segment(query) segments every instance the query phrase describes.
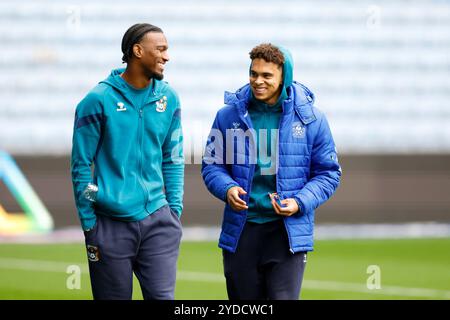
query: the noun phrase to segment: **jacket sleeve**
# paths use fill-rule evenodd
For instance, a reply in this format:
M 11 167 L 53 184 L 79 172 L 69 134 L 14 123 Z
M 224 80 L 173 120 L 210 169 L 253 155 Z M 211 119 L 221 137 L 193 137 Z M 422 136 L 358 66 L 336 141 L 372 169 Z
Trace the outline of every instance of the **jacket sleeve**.
M 91 166 L 93 163 L 99 145 L 104 117 L 100 98 L 91 92 L 79 103 L 76 109 L 73 133 L 73 138 L 71 160 L 71 172 L 75 202 L 83 230 L 90 229 L 95 225 L 96 219 L 92 202 L 85 198 L 83 193 L 89 182 L 92 182 Z
M 177 106 L 172 117 L 172 121 L 162 148 L 163 155 L 162 168 L 166 198 L 171 209 L 175 211 L 181 217 L 183 206 L 184 174 L 184 166 L 183 141 L 183 135 L 181 123 L 181 111 L 178 97 L 177 99 Z
M 226 144 L 224 140 L 225 134 L 221 129 L 219 123 L 219 112 L 214 121 L 207 141 L 205 150 L 202 161 L 202 170 L 201 168 L 202 177 L 207 188 L 214 196 L 223 201 L 226 201 L 226 194 L 229 188 L 239 185 L 230 175 L 227 165 L 224 161 L 226 153 Z
M 337 152 L 328 122 L 323 114 L 317 135 L 314 140 L 311 157 L 310 179 L 298 193 L 293 197 L 299 205 L 301 214 L 308 214 L 325 202 L 333 195 L 339 184 L 342 171 L 338 161 Z

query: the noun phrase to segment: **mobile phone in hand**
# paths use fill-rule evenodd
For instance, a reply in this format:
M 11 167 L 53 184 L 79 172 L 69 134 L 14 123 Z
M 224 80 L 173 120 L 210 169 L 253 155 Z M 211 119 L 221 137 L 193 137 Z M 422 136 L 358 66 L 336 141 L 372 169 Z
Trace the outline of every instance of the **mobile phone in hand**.
M 285 205 L 281 203 L 281 201 L 277 193 L 268 193 L 269 197 L 273 198 L 280 207 L 285 207 Z

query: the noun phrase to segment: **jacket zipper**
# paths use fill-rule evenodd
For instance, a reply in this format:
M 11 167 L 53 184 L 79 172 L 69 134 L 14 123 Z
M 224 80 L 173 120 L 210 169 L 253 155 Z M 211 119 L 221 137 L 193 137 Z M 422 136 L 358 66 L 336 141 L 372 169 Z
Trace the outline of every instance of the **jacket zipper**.
M 160 99 L 160 96 L 156 96 L 156 94 L 154 90 L 152 91 L 153 97 L 139 109 L 139 117 L 140 121 L 139 122 L 140 128 L 141 130 L 139 140 L 140 138 L 139 145 L 140 154 L 139 161 L 139 167 L 140 175 L 138 176 L 139 180 L 139 182 L 144 193 L 144 204 L 145 210 L 147 210 L 146 206 L 147 206 L 149 192 L 148 189 L 143 181 L 143 159 L 144 155 L 143 148 L 145 131 L 145 127 L 144 110 L 145 105 L 150 104 Z
M 253 167 L 253 170 L 249 170 L 250 174 L 249 178 L 252 178 L 247 181 L 249 181 L 248 194 L 247 192 L 248 200 L 249 200 L 250 195 L 251 191 L 252 181 L 254 174 L 255 170 L 255 166 L 253 163 L 253 165 L 249 163 L 250 168 Z M 249 129 L 253 129 L 253 126 L 248 123 L 245 118 L 244 119 L 241 115 L 241 119 L 247 126 L 247 130 Z M 248 116 L 248 113 L 247 114 Z M 250 155 L 250 152 L 249 153 Z M 257 155 L 256 156 L 257 158 Z
M 139 138 L 138 144 L 139 142 L 139 149 L 140 153 L 139 160 L 139 170 L 140 174 L 138 176 L 139 182 L 141 186 L 142 190 L 144 194 L 144 207 L 146 211 L 146 207 L 148 199 L 148 190 L 143 181 L 143 145 L 145 128 L 145 124 L 143 114 L 143 108 L 139 108 L 139 127 L 140 131 Z
M 276 149 L 277 155 L 277 160 L 279 160 L 280 157 L 279 151 L 280 147 L 280 138 L 281 126 L 283 122 L 284 114 L 284 110 L 282 107 L 282 114 L 280 118 L 278 129 L 278 133 L 277 150 Z M 285 228 L 288 235 L 289 249 L 292 254 L 294 254 L 295 253 L 292 247 L 291 237 L 287 223 L 285 217 L 282 217 Z M 276 172 L 275 177 L 276 175 L 276 186 L 277 190 L 276 190 L 278 195 L 280 194 L 279 189 L 278 178 L 278 174 L 279 162 L 281 161 L 277 161 L 276 167 Z M 284 199 L 284 194 L 283 197 Z
M 247 201 L 248 202 L 250 196 L 252 183 L 251 182 L 253 178 L 255 169 L 255 165 L 249 164 L 250 168 L 254 167 L 253 168 L 253 170 L 249 170 L 250 172 L 249 178 L 248 182 L 249 181 L 248 185 L 249 185 L 247 193 L 248 198 Z M 243 122 L 243 123 L 247 125 L 247 129 L 253 128 L 253 127 L 249 125 L 249 124 L 246 120 L 241 114 L 240 117 Z M 245 221 L 240 227 L 238 238 L 239 239 L 240 238 L 244 227 L 246 222 L 246 218 Z M 237 245 L 237 242 L 236 244 L 234 249 L 236 249 Z M 247 211 L 246 215 L 247 217 L 248 209 Z M 248 115 L 248 110 L 246 114 Z M 233 162 L 234 160 L 234 155 L 233 157 Z

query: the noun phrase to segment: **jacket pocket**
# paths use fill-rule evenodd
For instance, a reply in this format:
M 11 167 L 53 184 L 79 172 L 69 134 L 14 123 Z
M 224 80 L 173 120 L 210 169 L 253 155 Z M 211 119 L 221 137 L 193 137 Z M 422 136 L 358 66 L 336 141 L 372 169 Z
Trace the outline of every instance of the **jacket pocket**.
M 106 209 L 104 198 L 104 194 L 103 187 L 100 185 L 98 185 L 98 189 L 96 197 L 96 202 L 95 200 L 94 205 L 95 209 L 97 209 L 101 211 L 101 209 Z
M 177 213 L 169 207 L 169 209 L 173 217 L 180 222 L 181 222 L 181 220 Z
M 83 231 L 85 238 L 85 239 L 87 242 L 91 242 L 97 233 L 98 229 L 99 221 L 99 215 L 96 215 L 96 221 L 93 227 L 88 231 Z

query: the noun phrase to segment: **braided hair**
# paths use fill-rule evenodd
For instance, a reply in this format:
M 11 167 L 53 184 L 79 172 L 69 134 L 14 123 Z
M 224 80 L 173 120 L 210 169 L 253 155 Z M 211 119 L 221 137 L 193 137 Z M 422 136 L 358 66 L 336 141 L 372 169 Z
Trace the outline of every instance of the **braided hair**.
M 149 32 L 156 32 L 163 33 L 162 29 L 156 26 L 146 23 L 138 23 L 130 27 L 125 33 L 123 37 L 121 47 L 123 55 L 122 59 L 123 63 L 128 63 L 133 55 L 133 46 L 141 41 L 145 34 Z

